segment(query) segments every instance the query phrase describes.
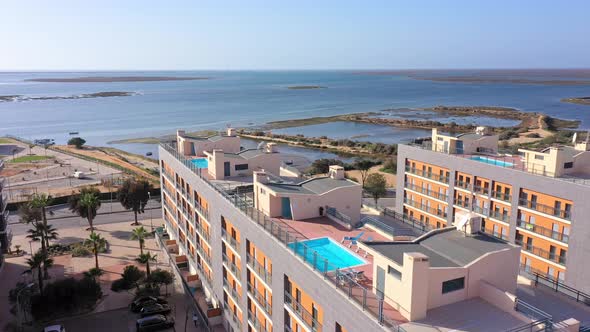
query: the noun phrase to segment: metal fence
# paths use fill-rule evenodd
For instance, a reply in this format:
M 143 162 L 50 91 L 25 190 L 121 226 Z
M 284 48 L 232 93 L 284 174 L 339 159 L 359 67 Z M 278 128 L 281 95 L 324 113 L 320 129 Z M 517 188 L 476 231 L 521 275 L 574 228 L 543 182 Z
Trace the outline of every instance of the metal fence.
M 355 281 L 353 276 L 339 270 L 337 266 L 308 246 L 303 241 L 308 239 L 304 235 L 269 217 L 254 207 L 250 196 L 246 193 L 241 193 L 233 190 L 227 191 L 208 180 L 202 173 L 202 169 L 198 168 L 189 160 L 177 152 L 174 146 L 162 142 L 160 146 L 173 156 L 202 180 L 203 184 L 214 190 L 241 211 L 270 235 L 276 239 L 314 271 L 323 275 L 324 279 L 333 283 L 351 301 L 358 304 L 363 310 L 371 314 L 378 322 L 394 331 L 405 331 L 394 321 L 384 316 L 385 297 L 379 295 L 372 289 L 364 287 Z M 386 303 L 395 303 L 390 298 Z
M 553 291 L 558 292 L 567 296 L 573 299 L 577 302 L 590 306 L 590 295 L 567 285 L 557 279 L 535 270 L 525 265 L 521 265 L 521 269 L 520 270 L 522 274 L 534 281 L 534 286 L 542 285 L 542 286 L 551 288 Z

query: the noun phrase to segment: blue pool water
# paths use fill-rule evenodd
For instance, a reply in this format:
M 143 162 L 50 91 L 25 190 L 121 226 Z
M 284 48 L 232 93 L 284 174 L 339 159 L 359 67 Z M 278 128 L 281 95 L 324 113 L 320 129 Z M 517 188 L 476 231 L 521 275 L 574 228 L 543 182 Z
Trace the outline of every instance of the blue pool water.
M 205 158 L 195 158 L 197 159 L 192 159 L 191 162 L 198 168 L 208 168 L 208 160 Z
M 326 270 L 330 271 L 364 264 L 367 263 L 359 257 L 330 238 L 326 237 L 316 239 L 296 242 L 297 243 L 290 243 L 289 247 L 293 249 L 296 245 L 296 254 L 302 257 L 309 263 L 314 264 L 314 252 L 317 252 L 317 257 L 315 265 L 318 270 L 323 271 L 325 267 L 324 258 L 328 260 L 329 264 Z
M 478 156 L 474 156 L 469 159 L 485 163 L 499 166 L 504 167 L 513 167 L 514 165 L 513 163 L 507 162 L 486 157 Z

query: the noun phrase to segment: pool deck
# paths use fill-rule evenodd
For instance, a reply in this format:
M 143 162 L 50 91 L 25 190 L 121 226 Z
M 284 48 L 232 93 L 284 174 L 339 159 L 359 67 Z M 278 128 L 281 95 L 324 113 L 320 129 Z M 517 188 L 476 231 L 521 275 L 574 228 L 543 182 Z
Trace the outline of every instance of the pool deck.
M 389 241 L 389 239 L 370 229 L 365 227 L 358 228 L 351 231 L 339 224 L 326 217 L 320 217 L 303 220 L 293 220 L 278 218 L 272 218 L 275 220 L 296 232 L 304 239 L 312 239 L 324 237 L 328 237 L 340 244 L 348 248 L 351 241 L 341 241 L 346 236 L 356 236 L 364 232 L 360 240 L 366 240 L 369 236 L 374 241 Z M 357 282 L 368 290 L 373 290 L 373 258 L 370 254 L 365 257 L 365 253 L 362 249 L 357 253 L 358 246 L 352 245 L 349 249 L 367 262 L 363 265 L 351 267 L 355 270 L 363 272 L 364 278 Z M 384 305 L 384 316 L 401 324 L 408 321 L 396 310 L 392 306 L 385 302 Z M 377 295 L 368 291 L 367 302 L 367 306 L 376 311 L 378 305 Z M 361 296 L 360 292 L 356 293 L 353 288 L 353 296 Z

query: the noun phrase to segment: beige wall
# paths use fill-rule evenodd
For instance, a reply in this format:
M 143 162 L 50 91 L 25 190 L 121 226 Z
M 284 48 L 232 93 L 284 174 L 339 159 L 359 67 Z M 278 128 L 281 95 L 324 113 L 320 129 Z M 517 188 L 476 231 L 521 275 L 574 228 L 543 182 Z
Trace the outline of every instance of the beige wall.
M 216 141 L 212 141 L 205 139 L 193 139 L 179 135 L 177 137 L 178 151 L 182 154 L 188 156 L 192 155 L 191 143 L 194 144 L 195 156 L 204 156 L 204 151 L 211 151 L 215 149 L 220 149 L 232 153 L 236 153 L 240 151 L 240 138 L 237 136 L 224 136 L 223 138 Z
M 225 156 L 224 152 L 220 150 L 215 150 L 211 153 L 204 153 L 208 156 L 209 164 L 209 174 L 212 178 L 217 180 L 224 179 L 224 162 L 230 162 L 230 176 L 250 176 L 255 171 L 265 170 L 273 174 L 278 174 L 281 163 L 281 160 L 278 153 L 267 153 L 256 156 L 250 159 L 234 158 Z M 243 170 L 237 170 L 236 172 L 235 165 L 247 164 L 249 169 Z

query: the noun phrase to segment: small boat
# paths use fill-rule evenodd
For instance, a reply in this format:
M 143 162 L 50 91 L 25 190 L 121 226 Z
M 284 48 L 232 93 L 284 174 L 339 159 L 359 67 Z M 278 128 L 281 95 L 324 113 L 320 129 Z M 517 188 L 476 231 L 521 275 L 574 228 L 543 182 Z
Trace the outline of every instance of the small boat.
M 146 156 L 152 156 L 152 152 L 148 152 L 147 151 Z
M 69 132 L 69 135 L 77 135 L 80 133 L 76 131 L 73 132 Z

